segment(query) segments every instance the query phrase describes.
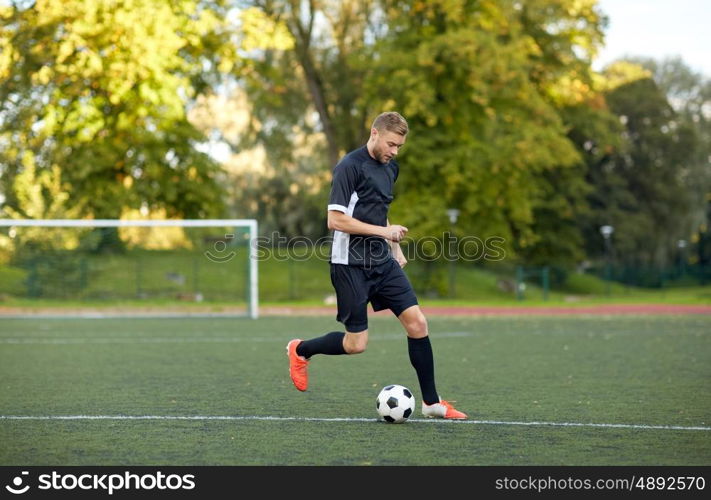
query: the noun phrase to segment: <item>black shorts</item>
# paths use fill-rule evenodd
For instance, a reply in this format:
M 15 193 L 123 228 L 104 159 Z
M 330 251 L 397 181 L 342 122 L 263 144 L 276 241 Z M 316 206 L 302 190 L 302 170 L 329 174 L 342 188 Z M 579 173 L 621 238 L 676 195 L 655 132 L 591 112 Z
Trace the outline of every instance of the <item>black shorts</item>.
M 398 317 L 405 309 L 418 304 L 414 291 L 407 277 L 402 269 L 393 258 L 386 262 L 370 268 L 365 268 L 341 264 L 331 264 L 331 280 L 336 292 L 338 308 L 337 320 L 345 325 L 348 332 L 359 332 L 368 329 L 367 310 L 367 304 L 371 303 L 375 311 L 390 309 Z

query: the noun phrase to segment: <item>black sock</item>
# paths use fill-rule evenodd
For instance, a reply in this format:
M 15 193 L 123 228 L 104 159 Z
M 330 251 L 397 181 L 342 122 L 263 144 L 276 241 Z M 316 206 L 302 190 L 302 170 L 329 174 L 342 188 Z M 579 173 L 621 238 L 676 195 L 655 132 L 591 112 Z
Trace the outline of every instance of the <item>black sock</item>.
M 304 341 L 299 344 L 296 349 L 297 354 L 308 359 L 315 354 L 339 355 L 346 354 L 343 343 L 345 332 L 336 332 L 334 331 L 319 337 Z
M 429 335 L 418 339 L 407 337 L 410 362 L 416 371 L 424 403 L 430 405 L 439 402 L 439 398 L 437 393 L 435 384 L 433 355 Z

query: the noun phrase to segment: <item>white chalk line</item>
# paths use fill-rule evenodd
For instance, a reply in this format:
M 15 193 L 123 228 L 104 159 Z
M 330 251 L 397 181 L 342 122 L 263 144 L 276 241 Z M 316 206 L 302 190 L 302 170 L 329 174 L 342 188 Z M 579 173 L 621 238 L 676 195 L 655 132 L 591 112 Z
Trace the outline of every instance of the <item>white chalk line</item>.
M 117 344 L 186 343 L 227 343 L 250 342 L 284 342 L 289 339 L 254 337 L 89 337 L 67 338 L 0 338 L 0 344 L 47 344 L 51 345 L 74 344 Z M 292 421 L 315 422 L 374 422 L 373 418 L 333 418 L 254 416 L 158 416 L 144 415 L 140 416 L 120 415 L 80 415 L 58 416 L 0 416 L 0 420 L 146 420 L 221 421 Z M 410 419 L 411 422 L 517 426 L 587 427 L 596 428 L 644 429 L 651 430 L 684 430 L 711 431 L 711 427 L 631 424 L 587 423 L 563 422 L 527 422 L 484 420 L 472 420 Z M 472 336 L 472 332 L 444 332 L 436 334 L 437 338 L 455 338 Z M 405 334 L 387 334 L 377 337 L 378 340 L 402 340 Z
M 367 418 L 347 417 L 337 418 L 264 416 L 218 416 L 198 415 L 186 416 L 164 415 L 56 415 L 33 416 L 28 415 L 0 415 L 0 420 L 15 421 L 98 421 L 105 420 L 128 421 L 263 421 L 286 422 L 378 422 L 376 418 Z M 648 425 L 636 424 L 588 423 L 534 421 L 528 422 L 488 420 L 455 420 L 433 419 L 409 419 L 408 422 L 461 425 L 530 426 L 601 428 L 653 430 L 706 431 L 711 431 L 711 427 L 707 426 Z
M 169 343 L 228 343 L 251 342 L 288 342 L 289 338 L 241 337 L 235 336 L 227 337 L 84 337 L 62 338 L 40 337 L 0 337 L 0 344 L 31 345 L 113 344 L 151 344 L 156 343 L 160 344 Z M 436 338 L 455 338 L 473 336 L 471 332 L 446 332 L 436 334 Z M 373 340 L 403 340 L 407 337 L 404 332 L 400 334 L 389 334 L 373 336 Z

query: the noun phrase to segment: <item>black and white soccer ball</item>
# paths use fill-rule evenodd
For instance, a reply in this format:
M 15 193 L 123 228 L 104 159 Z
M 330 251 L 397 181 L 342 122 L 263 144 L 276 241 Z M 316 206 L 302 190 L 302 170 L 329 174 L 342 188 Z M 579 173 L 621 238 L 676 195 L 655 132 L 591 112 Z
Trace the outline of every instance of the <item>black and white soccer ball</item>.
M 409 389 L 400 385 L 388 385 L 381 390 L 376 399 L 376 409 L 381 418 L 388 423 L 404 423 L 413 413 L 415 406 L 415 397 Z

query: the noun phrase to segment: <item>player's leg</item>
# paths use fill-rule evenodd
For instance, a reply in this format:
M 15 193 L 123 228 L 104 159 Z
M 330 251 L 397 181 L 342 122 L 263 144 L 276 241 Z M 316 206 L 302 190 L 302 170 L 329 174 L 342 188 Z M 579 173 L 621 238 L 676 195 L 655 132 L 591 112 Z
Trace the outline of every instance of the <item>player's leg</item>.
M 358 354 L 365 351 L 368 343 L 368 330 L 366 329 L 359 332 L 354 332 L 346 331 L 343 342 L 344 348 L 347 354 Z
M 358 354 L 364 352 L 367 346 L 368 340 L 368 330 L 353 332 L 347 330 L 344 332 L 331 332 L 320 337 L 302 341 L 298 344 L 295 350 L 297 355 L 301 356 L 307 360 L 316 354 L 336 355 L 347 354 Z
M 413 305 L 401 312 L 397 317 L 407 332 L 408 352 L 411 363 L 416 372 L 421 390 L 423 402 L 429 405 L 439 402 L 439 397 L 436 389 L 433 356 L 428 330 L 427 320 L 418 305 Z
M 419 306 L 415 293 L 405 273 L 399 265 L 392 261 L 382 267 L 382 278 L 376 292 L 371 301 L 375 310 L 389 309 L 396 315 L 407 332 L 408 350 L 410 361 L 416 372 L 420 386 L 423 402 L 431 405 L 440 401 L 435 384 L 433 356 L 429 338 L 427 321 Z
M 335 355 L 340 355 L 348 353 L 344 347 L 344 340 L 346 333 L 341 331 L 333 331 L 322 336 L 302 341 L 298 345 L 295 350 L 297 355 L 301 356 L 307 360 L 316 354 Z
M 338 313 L 337 320 L 345 325 L 345 331 L 335 331 L 316 338 L 300 342 L 295 349 L 297 355 L 308 359 L 317 354 L 337 355 L 346 354 L 355 354 L 363 352 L 366 348 L 368 340 L 367 296 L 367 286 L 365 274 L 362 269 L 343 265 L 331 264 L 331 275 L 332 283 L 336 292 Z
M 336 355 L 364 353 L 368 340 L 368 329 L 358 332 L 340 332 L 336 331 L 328 333 L 322 336 L 306 340 L 294 339 L 287 344 L 287 352 L 290 362 L 290 375 L 294 384 L 299 390 L 304 391 L 308 388 L 308 373 L 307 369 L 309 360 L 314 354 Z
M 403 270 L 393 261 L 384 273 L 384 277 L 375 295 L 371 300 L 374 310 L 389 309 L 396 315 L 407 332 L 408 352 L 411 363 L 416 372 L 422 395 L 422 412 L 427 416 L 436 416 L 446 418 L 466 418 L 465 414 L 454 409 L 449 403 L 441 400 L 436 389 L 434 369 L 434 358 L 429 336 L 427 320 L 420 308 L 414 291 Z
M 287 344 L 287 354 L 289 358 L 290 376 L 296 388 L 303 392 L 308 389 L 308 364 L 311 357 L 316 354 L 334 355 L 357 354 L 365 351 L 368 340 L 368 329 L 358 332 L 331 332 L 319 337 L 306 340 L 294 339 Z
M 289 358 L 290 370 L 290 376 L 297 389 L 304 391 L 308 388 L 308 375 L 307 368 L 310 358 L 317 354 L 333 355 L 356 354 L 363 352 L 366 348 L 368 340 L 367 305 L 367 295 L 362 274 L 362 270 L 348 266 L 331 264 L 331 279 L 337 295 L 338 311 L 337 320 L 345 325 L 347 331 L 334 331 L 318 337 L 306 340 L 294 339 L 287 344 L 287 354 Z
M 428 332 L 428 327 L 426 319 L 418 304 L 405 309 L 397 316 L 407 333 L 409 358 L 417 374 L 422 394 L 422 412 L 425 416 L 452 419 L 463 419 L 467 418 L 466 414 L 457 410 L 448 402 L 440 399 L 435 386 L 434 363 L 433 353 Z

